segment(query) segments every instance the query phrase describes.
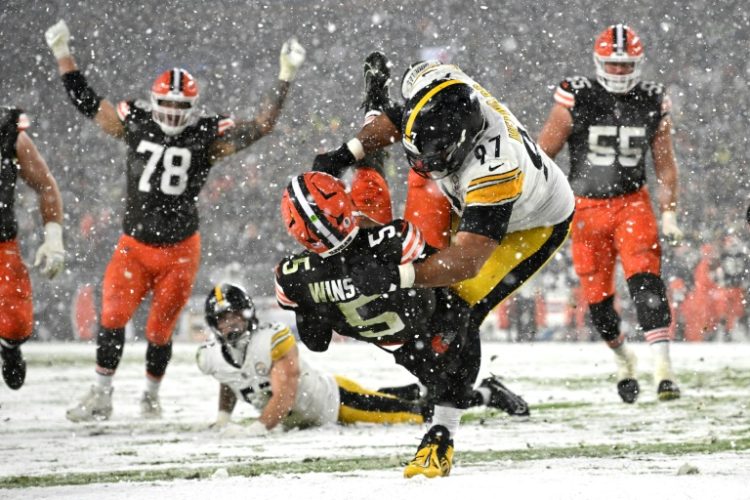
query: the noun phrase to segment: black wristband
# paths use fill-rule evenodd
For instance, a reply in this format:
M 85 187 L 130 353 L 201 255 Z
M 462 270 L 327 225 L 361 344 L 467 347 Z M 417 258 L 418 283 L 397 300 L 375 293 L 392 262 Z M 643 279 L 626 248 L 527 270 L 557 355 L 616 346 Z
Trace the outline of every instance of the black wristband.
M 80 71 L 76 70 L 62 75 L 64 86 L 71 100 L 78 110 L 85 116 L 89 118 L 94 118 L 98 111 L 101 99 L 88 84 L 86 78 Z
M 316 156 L 313 162 L 313 166 L 312 170 L 324 172 L 338 178 L 342 175 L 344 169 L 354 164 L 356 159 L 345 143 L 340 148 Z

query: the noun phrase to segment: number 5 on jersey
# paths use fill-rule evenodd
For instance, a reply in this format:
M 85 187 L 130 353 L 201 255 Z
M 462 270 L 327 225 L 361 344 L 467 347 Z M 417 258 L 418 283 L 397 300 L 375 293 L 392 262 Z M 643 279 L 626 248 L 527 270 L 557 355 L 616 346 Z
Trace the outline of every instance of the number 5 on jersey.
M 144 170 L 139 180 L 138 189 L 143 192 L 152 192 L 151 179 L 160 163 L 164 166 L 159 185 L 161 193 L 176 196 L 182 194 L 187 187 L 188 171 L 191 161 L 191 153 L 189 149 L 180 147 L 168 147 L 148 141 L 142 140 L 135 151 L 141 154 L 145 153 L 149 154 Z

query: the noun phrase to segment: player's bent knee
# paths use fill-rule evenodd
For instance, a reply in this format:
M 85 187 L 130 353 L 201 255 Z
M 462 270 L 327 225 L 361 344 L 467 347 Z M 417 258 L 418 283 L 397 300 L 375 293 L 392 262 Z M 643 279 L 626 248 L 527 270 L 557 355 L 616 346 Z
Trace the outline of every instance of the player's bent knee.
M 608 342 L 612 341 L 618 338 L 620 333 L 620 317 L 614 307 L 614 297 L 611 296 L 600 302 L 589 305 L 592 322 L 596 328 L 602 339 Z
M 657 275 L 649 273 L 642 273 L 631 276 L 627 279 L 628 287 L 635 306 L 639 323 L 642 329 L 646 332 L 660 328 L 668 327 L 671 322 L 671 313 L 667 297 L 666 288 L 662 279 Z

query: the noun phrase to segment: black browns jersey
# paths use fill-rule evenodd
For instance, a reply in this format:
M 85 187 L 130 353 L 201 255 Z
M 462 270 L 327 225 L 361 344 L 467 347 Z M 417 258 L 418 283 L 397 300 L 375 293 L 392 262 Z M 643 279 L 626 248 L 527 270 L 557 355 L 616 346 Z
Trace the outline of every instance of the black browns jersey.
M 178 243 L 198 231 L 199 221 L 197 202 L 199 193 L 206 181 L 211 167 L 210 146 L 235 124 L 231 118 L 220 116 L 201 117 L 186 127 L 180 134 L 173 136 L 166 135 L 152 118 L 150 106 L 142 101 L 123 101 L 118 104 L 117 113 L 125 128 L 125 140 L 127 147 L 127 200 L 123 226 L 125 233 L 144 243 L 157 245 Z
M 8 241 L 14 239 L 17 234 L 17 223 L 14 211 L 15 189 L 19 167 L 17 162 L 16 143 L 20 132 L 28 128 L 29 124 L 28 118 L 20 109 L 0 106 L 0 241 Z
M 646 183 L 645 161 L 649 148 L 663 117 L 669 113 L 670 101 L 662 85 L 654 82 L 642 81 L 625 94 L 614 94 L 607 91 L 596 81 L 580 76 L 564 79 L 555 91 L 554 98 L 557 103 L 569 109 L 572 116 L 573 126 L 568 142 L 571 164 L 568 180 L 576 195 L 593 198 L 608 198 L 635 192 Z
M 296 313 L 298 332 L 303 343 L 313 351 L 327 350 L 333 330 L 341 335 L 376 344 L 403 343 L 427 332 L 435 309 L 435 289 L 402 289 L 383 295 L 362 296 L 351 282 L 347 256 L 365 256 L 385 262 L 403 263 L 412 261 L 422 254 L 425 247 L 424 240 L 418 230 L 408 222 L 398 220 L 380 227 L 361 229 L 349 247 L 342 253 L 324 258 L 312 252 L 305 251 L 283 259 L 276 268 L 276 295 L 279 305 Z

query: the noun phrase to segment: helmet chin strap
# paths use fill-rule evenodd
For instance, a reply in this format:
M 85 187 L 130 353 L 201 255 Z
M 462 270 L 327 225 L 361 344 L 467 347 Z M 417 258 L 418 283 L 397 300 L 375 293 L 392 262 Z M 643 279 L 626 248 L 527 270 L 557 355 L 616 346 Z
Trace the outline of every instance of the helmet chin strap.
M 224 338 L 224 342 L 230 354 L 237 364 L 242 365 L 245 359 L 247 347 L 249 343 L 250 337 L 249 331 L 245 331 L 238 339 L 231 343 L 228 339 Z

